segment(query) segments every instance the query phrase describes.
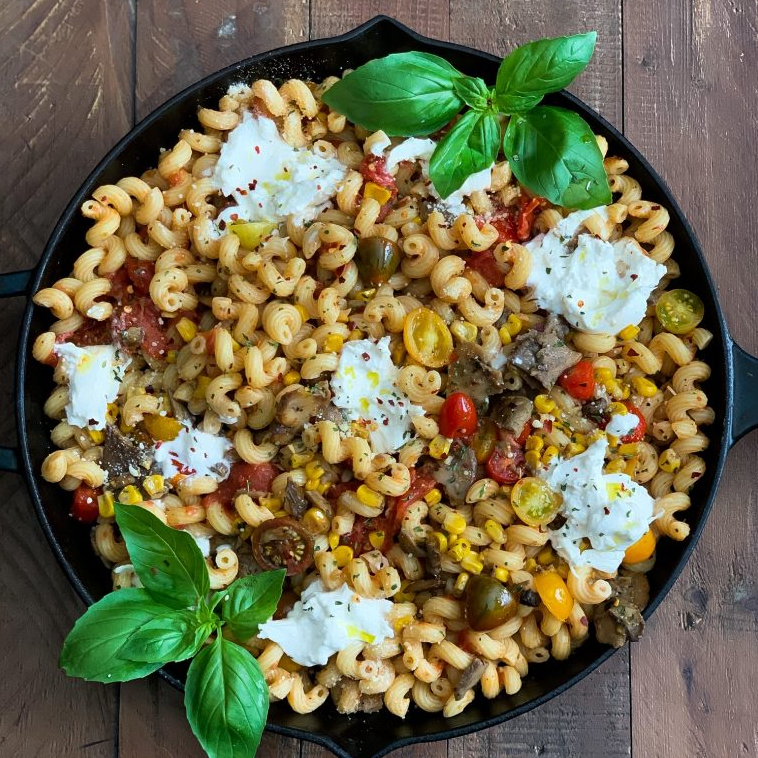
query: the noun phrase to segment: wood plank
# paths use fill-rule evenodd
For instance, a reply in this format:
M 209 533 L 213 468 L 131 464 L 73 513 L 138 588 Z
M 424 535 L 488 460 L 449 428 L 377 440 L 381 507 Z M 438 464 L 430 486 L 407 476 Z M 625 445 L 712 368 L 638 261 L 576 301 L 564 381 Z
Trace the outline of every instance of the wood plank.
M 3 252 L 3 271 L 29 267 L 37 261 L 49 232 L 72 194 L 99 157 L 130 127 L 132 113 L 130 67 L 132 52 L 132 13 L 129 2 L 110 5 L 78 0 L 8 0 L 0 5 L 0 98 L 5 127 L 0 131 L 0 154 L 6 157 L 0 182 L 0 242 Z M 0 566 L 4 590 L 0 595 L 0 633 L 2 696 L 0 700 L 0 751 L 3 755 L 105 758 L 114 754 L 118 689 L 66 678 L 57 665 L 62 640 L 84 608 L 68 584 L 45 540 L 20 477 L 6 475 L 0 481 L 0 532 L 3 536 Z M 8 338 L 0 343 L 0 402 L 7 411 L 13 407 L 12 391 L 16 341 Z M 19 300 L 0 304 L 0 330 L 7 335 L 16 334 L 24 303 Z M 0 415 L 0 434 L 5 445 L 15 438 L 11 413 Z
M 658 168 L 674 192 L 701 240 L 735 338 L 747 349 L 758 353 L 758 314 L 752 305 L 758 282 L 756 239 L 758 219 L 742 210 L 753 193 L 758 160 L 754 150 L 745 148 L 745 135 L 755 132 L 758 94 L 754 65 L 758 55 L 758 16 L 754 2 L 677 1 L 664 5 L 647 0 L 625 4 L 625 125 L 627 135 Z M 758 559 L 755 535 L 758 488 L 753 473 L 758 465 L 758 440 L 753 433 L 731 455 L 712 517 L 687 569 L 650 624 L 648 636 L 632 651 L 632 708 L 635 753 L 666 758 L 677 756 L 753 756 L 758 754 L 758 739 L 755 728 L 758 699 L 754 680 L 758 665 L 758 589 L 751 569 Z
M 519 45 L 536 39 L 594 30 L 598 32 L 596 51 L 588 67 L 569 89 L 615 124 L 620 125 L 622 114 L 621 43 L 621 0 L 589 4 L 584 0 L 567 0 L 557 3 L 552 0 L 532 0 L 525 2 L 518 0 L 459 0 L 451 4 L 450 30 L 453 41 L 502 56 Z

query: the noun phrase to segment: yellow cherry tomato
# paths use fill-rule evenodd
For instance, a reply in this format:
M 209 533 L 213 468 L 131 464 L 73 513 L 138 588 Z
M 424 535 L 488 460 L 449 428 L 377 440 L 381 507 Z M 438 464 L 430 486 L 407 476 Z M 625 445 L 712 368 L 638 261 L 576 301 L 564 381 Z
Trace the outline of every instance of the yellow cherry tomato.
M 526 524 L 533 527 L 543 526 L 551 522 L 562 504 L 562 497 L 553 491 L 544 481 L 535 477 L 526 477 L 519 480 L 513 487 L 511 494 L 511 504 L 517 516 Z
M 662 326 L 669 332 L 675 334 L 685 334 L 699 325 L 703 318 L 705 309 L 702 301 L 698 296 L 686 289 L 675 289 L 663 292 L 656 305 L 656 315 Z
M 408 314 L 405 320 L 403 337 L 405 346 L 409 355 L 417 362 L 427 367 L 437 368 L 447 365 L 450 360 L 453 348 L 453 339 L 450 331 L 441 317 L 433 311 L 424 307 L 419 307 Z
M 563 578 L 555 571 L 546 571 L 534 575 L 534 586 L 542 601 L 551 614 L 561 621 L 566 621 L 572 610 L 574 601 Z
M 230 225 L 230 229 L 240 240 L 240 245 L 247 250 L 253 250 L 276 228 L 277 224 L 270 222 L 238 222 Z
M 639 563 L 648 559 L 654 552 L 656 545 L 656 541 L 652 531 L 649 529 L 642 537 L 625 551 L 623 562 L 629 564 Z

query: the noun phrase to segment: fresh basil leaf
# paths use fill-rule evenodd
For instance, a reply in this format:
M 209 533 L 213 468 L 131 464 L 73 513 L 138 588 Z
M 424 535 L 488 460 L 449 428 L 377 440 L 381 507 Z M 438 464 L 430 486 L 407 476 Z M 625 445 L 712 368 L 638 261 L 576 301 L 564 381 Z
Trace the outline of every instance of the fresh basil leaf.
M 526 111 L 537 105 L 545 94 L 565 88 L 586 67 L 593 53 L 597 36 L 595 31 L 583 34 L 543 39 L 528 43 L 511 52 L 501 63 L 496 80 L 496 102 L 501 111 L 509 114 Z
M 257 750 L 266 720 L 269 703 L 268 687 L 258 663 L 248 651 L 218 635 L 213 643 L 199 652 L 190 665 L 185 688 L 185 706 L 189 723 L 201 745 L 211 758 L 251 758 Z
M 370 61 L 354 70 L 327 90 L 321 98 L 325 103 L 354 122 L 372 131 L 381 129 L 391 136 L 418 136 L 430 134 L 446 125 L 464 104 L 454 90 L 454 81 L 463 75 L 444 59 L 427 53 L 408 52 L 391 55 Z
M 461 187 L 470 175 L 490 167 L 496 159 L 499 150 L 500 136 L 500 127 L 497 115 L 490 111 L 481 113 L 468 110 L 438 144 L 430 160 L 429 175 L 440 197 L 445 198 Z
M 456 92 L 463 101 L 472 108 L 476 110 L 483 111 L 488 107 L 490 95 L 490 91 L 485 82 L 481 78 L 477 78 L 465 76 L 454 80 L 454 88 Z
M 563 108 L 540 106 L 524 114 L 512 116 L 506 130 L 503 147 L 513 172 L 518 180 L 531 191 L 548 199 L 553 203 L 567 208 L 588 209 L 610 203 L 612 198 L 603 164 L 603 158 L 591 128 L 578 114 Z
M 228 627 L 238 640 L 247 640 L 256 634 L 260 625 L 269 619 L 275 613 L 282 591 L 285 569 L 249 575 L 236 580 L 228 589 L 228 597 L 224 600 L 222 616 Z
M 121 649 L 120 655 L 130 660 L 148 662 L 162 663 L 182 661 L 195 655 L 213 630 L 214 626 L 211 622 L 200 620 L 197 611 L 186 610 L 167 610 L 163 615 L 153 619 L 132 634 Z
M 105 683 L 128 681 L 146 676 L 160 668 L 161 662 L 134 661 L 126 658 L 120 653 L 129 637 L 144 626 L 166 613 L 166 607 L 154 601 L 146 590 L 129 588 L 112 592 L 90 607 L 77 621 L 64 642 L 60 658 L 60 665 L 69 676 Z
M 198 603 L 209 592 L 209 578 L 206 564 L 201 552 L 190 534 L 167 526 L 145 509 L 117 503 L 115 507 L 116 519 L 126 544 L 129 555 L 136 572 L 145 588 L 155 600 L 171 608 L 185 608 Z

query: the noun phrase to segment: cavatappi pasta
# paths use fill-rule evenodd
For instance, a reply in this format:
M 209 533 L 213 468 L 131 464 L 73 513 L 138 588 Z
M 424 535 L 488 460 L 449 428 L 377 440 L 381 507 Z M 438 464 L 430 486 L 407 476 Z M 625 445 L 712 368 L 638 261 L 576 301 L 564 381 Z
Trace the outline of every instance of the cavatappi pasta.
M 492 698 L 516 694 L 531 665 L 566 657 L 589 636 L 591 620 L 606 642 L 618 644 L 636 632 L 613 621 L 608 634 L 608 599 L 620 597 L 619 580 L 637 583 L 669 540 L 687 539 L 691 487 L 703 473 L 708 426 L 715 418 L 703 388 L 711 368 L 697 356 L 712 336 L 701 326 L 673 334 L 656 314 L 656 304 L 678 272 L 666 208 L 644 199 L 622 156 L 604 158 L 614 203 L 585 221 L 585 232 L 605 241 L 629 240 L 647 257 L 667 267 L 641 321 L 613 333 L 589 333 L 559 325 L 539 305 L 531 282 L 533 237 L 551 232 L 569 214 L 520 188 L 506 161 L 493 165 L 490 188 L 473 193 L 455 214 L 435 197 L 417 159 L 392 164 L 383 153 L 400 143 L 379 132 L 370 135 L 321 103 L 320 96 L 336 79 L 319 83 L 258 81 L 232 88 L 215 109 L 207 106 L 145 173 L 97 188 L 81 211 L 92 222 L 70 275 L 37 292 L 33 300 L 56 320 L 34 343 L 33 356 L 54 368 L 55 387 L 45 404 L 53 444 L 40 473 L 74 494 L 74 517 L 93 524 L 93 544 L 120 589 L 138 582 L 114 522 L 113 501 L 148 509 L 166 524 L 191 533 L 205 553 L 213 589 L 261 568 L 250 539 L 282 518 L 295 525 L 308 553 L 287 578 L 285 597 L 290 604 L 316 579 L 329 591 L 347 585 L 361 597 L 391 600 L 391 636 L 376 644 L 358 639 L 330 656 L 325 666 L 303 667 L 269 638 L 242 640 L 264 670 L 272 700 L 286 700 L 297 713 L 309 713 L 332 698 L 342 713 L 384 708 L 403 719 L 412 706 L 452 717 L 476 697 Z M 655 502 L 648 532 L 626 550 L 619 572 L 570 564 L 544 524 L 525 523 L 515 495 L 556 461 L 581 456 L 598 439 L 607 443 L 603 473 L 625 475 L 643 486 Z M 307 219 L 293 215 L 265 224 L 218 220 L 232 201 L 221 194 L 214 173 L 227 139 L 249 114 L 272 119 L 285 143 L 336 162 L 344 174 L 334 193 Z M 347 419 L 335 409 L 333 379 L 352 342 L 382 340 L 398 374 L 396 387 L 415 409 L 402 444 L 377 451 L 372 424 Z M 62 345 L 113 346 L 130 359 L 107 406 L 105 425 L 73 423 L 67 409 L 76 404 L 74 380 L 62 370 Z M 592 391 L 578 390 L 564 374 L 546 383 L 511 359 L 518 349 L 556 328 Z M 156 463 L 160 447 L 173 445 L 190 428 L 225 443 L 221 467 L 166 475 Z M 498 622 L 474 629 L 471 587 L 488 576 L 507 589 L 513 604 Z M 447 436 L 446 397 L 469 386 L 480 426 Z M 515 429 L 496 412 L 503 395 L 527 410 Z M 639 418 L 635 431 L 616 437 L 603 429 L 610 417 Z M 583 538 L 578 551 L 595 546 Z

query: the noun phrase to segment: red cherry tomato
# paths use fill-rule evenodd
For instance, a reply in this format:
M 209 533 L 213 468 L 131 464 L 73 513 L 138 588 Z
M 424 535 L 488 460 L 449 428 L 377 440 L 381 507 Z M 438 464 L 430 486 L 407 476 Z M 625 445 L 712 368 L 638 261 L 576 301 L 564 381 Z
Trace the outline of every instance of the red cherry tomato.
M 517 224 L 517 236 L 520 241 L 528 240 L 532 235 L 532 227 L 534 220 L 534 216 L 541 206 L 542 202 L 542 198 L 534 197 L 523 204 L 519 210 Z
M 408 508 L 411 504 L 424 498 L 437 484 L 435 480 L 430 476 L 426 474 L 420 474 L 413 469 L 410 469 L 411 483 L 409 489 L 402 495 L 393 499 L 390 503 L 388 512 L 392 514 L 393 520 L 393 526 L 395 530 L 399 529 Z
M 475 252 L 471 254 L 466 262 L 467 267 L 481 274 L 490 286 L 503 288 L 504 283 L 505 272 L 500 269 L 492 250 L 486 250 L 479 252 Z
M 590 361 L 582 360 L 564 372 L 558 379 L 559 384 L 574 398 L 581 401 L 587 401 L 593 396 L 595 389 L 594 369 Z
M 442 435 L 449 438 L 469 437 L 476 432 L 478 421 L 477 411 L 471 398 L 465 392 L 454 392 L 446 398 L 440 411 L 439 420 L 439 430 Z
M 629 412 L 636 415 L 639 420 L 638 426 L 628 434 L 620 438 L 621 443 L 631 443 L 641 441 L 644 437 L 647 427 L 647 423 L 640 409 L 628 401 L 623 401 Z
M 243 462 L 237 462 L 232 465 L 229 476 L 221 483 L 216 491 L 205 496 L 202 501 L 204 508 L 219 502 L 222 506 L 229 506 L 236 493 L 241 490 L 247 490 L 251 492 L 270 492 L 273 480 L 281 471 L 271 463 L 251 464 Z
M 524 454 L 520 447 L 501 442 L 495 448 L 486 465 L 487 474 L 501 485 L 512 485 L 522 477 L 525 461 Z
M 517 230 L 517 219 L 513 209 L 508 207 L 497 209 L 486 221 L 497 230 L 499 235 L 497 242 L 499 243 L 511 241 L 515 241 L 518 239 Z M 502 280 L 499 285 L 502 286 Z
M 273 570 L 285 568 L 287 576 L 304 573 L 313 563 L 313 538 L 300 523 L 289 517 L 282 517 L 262 522 L 253 533 L 251 540 L 252 552 L 257 563 L 265 570 Z
M 139 260 L 128 256 L 126 264 L 127 272 L 136 292 L 140 295 L 148 295 L 150 283 L 155 273 L 155 262 Z
M 101 490 L 90 487 L 85 484 L 80 484 L 74 492 L 72 505 L 70 514 L 74 519 L 83 523 L 93 523 L 97 518 L 99 514 L 98 499 Z
M 140 347 L 149 355 L 154 358 L 165 358 L 168 352 L 175 345 L 164 333 L 169 323 L 162 316 L 149 297 L 142 297 L 138 300 L 126 305 L 119 306 L 114 313 L 111 323 L 112 340 L 114 344 L 121 345 L 124 350 L 135 350 L 124 342 L 124 333 L 133 326 L 142 329 L 142 340 Z
M 387 171 L 385 158 L 369 154 L 364 159 L 359 168 L 360 173 L 362 174 L 366 182 L 372 182 L 382 187 L 391 191 L 394 197 L 397 193 L 397 188 L 394 177 Z
M 515 440 L 518 445 L 522 448 L 526 443 L 526 441 L 532 431 L 532 419 L 526 422 L 522 431 L 520 435 Z

